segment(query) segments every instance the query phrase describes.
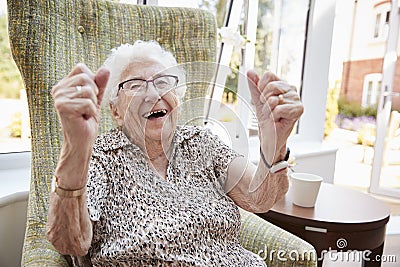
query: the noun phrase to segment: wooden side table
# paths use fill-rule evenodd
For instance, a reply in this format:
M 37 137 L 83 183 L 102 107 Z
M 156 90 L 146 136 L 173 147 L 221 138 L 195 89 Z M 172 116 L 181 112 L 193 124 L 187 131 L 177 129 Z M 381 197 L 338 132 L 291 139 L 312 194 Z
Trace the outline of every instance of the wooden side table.
M 292 203 L 292 196 L 290 188 L 284 199 L 275 204 L 271 210 L 266 213 L 257 215 L 284 229 L 298 236 L 313 245 L 317 252 L 318 260 L 318 266 L 322 266 L 322 255 L 330 250 L 341 252 L 353 250 L 362 251 L 364 256 L 363 266 L 381 266 L 380 258 L 382 257 L 385 235 L 386 225 L 390 216 L 389 208 L 382 202 L 366 194 L 357 191 L 326 183 L 322 183 L 318 197 L 314 208 L 305 208 L 297 206 Z

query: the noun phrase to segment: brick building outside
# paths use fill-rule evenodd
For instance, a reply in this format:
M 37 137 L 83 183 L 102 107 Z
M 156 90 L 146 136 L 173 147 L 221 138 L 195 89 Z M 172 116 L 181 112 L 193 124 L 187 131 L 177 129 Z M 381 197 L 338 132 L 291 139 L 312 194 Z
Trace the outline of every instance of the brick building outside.
M 343 63 L 343 73 L 340 94 L 346 97 L 347 101 L 356 102 L 362 105 L 363 103 L 363 94 L 365 96 L 364 88 L 369 85 L 365 84 L 366 79 L 364 78 L 368 75 L 382 72 L 383 58 L 379 58 L 377 59 L 371 59 L 351 61 Z M 396 64 L 395 76 L 393 82 L 393 92 L 396 92 L 400 94 L 400 62 L 399 57 Z M 400 110 L 400 96 L 392 96 L 392 109 Z
M 346 10 L 346 15 L 341 18 L 341 26 L 338 32 L 338 37 L 333 45 L 341 45 L 344 51 L 342 65 L 340 95 L 349 101 L 359 103 L 362 107 L 374 106 L 378 103 L 382 90 L 381 86 L 383 58 L 386 51 L 386 41 L 388 36 L 391 0 L 345 0 L 340 2 L 342 10 Z M 400 110 L 400 59 L 398 56 L 395 72 L 395 76 L 393 82 L 393 92 L 397 93 L 392 98 L 392 109 L 396 110 Z M 397 49 L 399 56 L 400 48 L 400 40 Z

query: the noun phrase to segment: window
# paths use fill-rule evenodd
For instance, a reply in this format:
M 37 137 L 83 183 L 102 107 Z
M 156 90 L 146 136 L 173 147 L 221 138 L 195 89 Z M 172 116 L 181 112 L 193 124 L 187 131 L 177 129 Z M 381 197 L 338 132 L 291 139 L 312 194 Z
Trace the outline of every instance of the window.
M 299 90 L 302 84 L 302 75 L 304 60 L 307 19 L 309 4 L 309 0 L 291 1 L 285 0 L 281 1 L 265 0 L 259 2 L 258 18 L 257 25 L 257 35 L 254 67 L 257 72 L 261 74 L 267 70 L 274 72 L 281 78 L 296 86 Z M 250 129 L 255 132 L 258 128 L 257 119 L 253 116 L 250 122 Z
M 385 24 L 389 24 L 390 16 L 390 11 L 387 11 L 386 13 Z
M 259 15 L 257 31 L 257 39 L 256 50 L 255 67 L 260 73 L 268 69 L 274 72 L 280 77 L 299 88 L 301 84 L 304 54 L 304 49 L 306 34 L 307 18 L 309 7 L 309 0 L 301 0 L 293 1 L 285 0 L 279 1 L 265 0 L 259 2 Z
M 2 4 L 0 12 L 0 103 L 2 114 L 0 117 L 0 153 L 30 151 L 30 134 L 28 108 L 26 98 L 26 94 L 23 88 L 22 80 L 19 72 L 12 57 L 9 42 L 7 23 L 6 7 Z
M 375 74 L 369 74 L 365 76 L 364 81 L 363 91 L 362 98 L 362 106 L 365 107 L 376 105 L 378 103 L 381 90 L 381 88 L 382 74 L 378 73 L 373 73 Z
M 374 29 L 373 38 L 378 41 L 383 41 L 387 38 L 388 30 L 390 15 L 390 3 L 384 3 L 377 6 L 376 6 L 374 11 L 376 15 L 375 16 L 375 22 Z
M 30 165 L 30 148 L 30 134 L 28 109 L 25 91 L 23 89 L 22 80 L 18 70 L 12 58 L 9 42 L 7 25 L 8 23 L 6 9 L 6 1 L 0 1 L 0 110 L 1 108 L 0 122 L 0 198 L 4 197 L 19 191 L 29 191 Z
M 374 38 L 377 38 L 379 35 L 380 31 L 381 15 L 380 13 L 376 15 L 375 29 L 374 32 Z

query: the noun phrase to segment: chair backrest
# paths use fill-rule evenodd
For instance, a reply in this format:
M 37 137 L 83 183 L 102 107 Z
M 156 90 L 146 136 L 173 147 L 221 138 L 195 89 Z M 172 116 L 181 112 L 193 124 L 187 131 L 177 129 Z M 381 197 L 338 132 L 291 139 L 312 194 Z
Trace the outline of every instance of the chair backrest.
M 26 88 L 30 114 L 32 146 L 32 175 L 25 237 L 22 261 L 22 266 L 68 266 L 63 257 L 56 252 L 45 236 L 50 186 L 50 182 L 57 162 L 62 139 L 59 122 L 54 108 L 50 90 L 61 78 L 68 74 L 76 63 L 83 62 L 94 71 L 101 66 L 111 49 L 124 43 L 132 43 L 136 40 L 155 40 L 174 54 L 179 63 L 202 61 L 215 62 L 217 33 L 215 19 L 210 13 L 198 9 L 155 7 L 123 4 L 102 0 L 8 0 L 9 32 L 13 57 L 20 71 Z M 210 69 L 193 67 L 186 70 L 189 76 L 210 80 Z M 204 86 L 193 83 L 185 98 L 204 98 L 206 91 Z M 197 101 L 190 108 L 182 113 L 191 117 L 202 116 L 205 102 Z M 112 124 L 111 119 L 103 115 L 101 125 L 101 131 L 108 129 Z

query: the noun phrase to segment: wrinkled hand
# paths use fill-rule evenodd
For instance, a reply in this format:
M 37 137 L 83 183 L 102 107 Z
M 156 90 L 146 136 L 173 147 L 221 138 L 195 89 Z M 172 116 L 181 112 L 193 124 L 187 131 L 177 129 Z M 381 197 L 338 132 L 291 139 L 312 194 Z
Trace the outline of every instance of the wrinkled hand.
M 286 153 L 286 142 L 296 122 L 303 112 L 303 106 L 295 87 L 290 85 L 284 81 L 280 80 L 277 76 L 270 72 L 267 72 L 260 78 L 256 72 L 250 70 L 247 74 L 249 87 L 252 100 L 255 106 L 259 127 L 260 145 L 265 157 L 270 164 L 283 159 Z
M 86 183 L 88 168 L 93 144 L 98 132 L 100 113 L 100 106 L 109 77 L 109 71 L 105 68 L 100 68 L 95 75 L 83 64 L 77 64 L 69 74 L 57 84 L 54 87 L 51 92 L 54 99 L 55 107 L 60 119 L 64 138 L 59 161 L 55 172 L 60 188 L 75 190 L 83 187 Z
M 95 75 L 86 65 L 81 63 L 76 65 L 70 73 L 63 79 L 59 83 L 55 85 L 51 92 L 54 99 L 54 104 L 61 121 L 62 129 L 64 137 L 64 142 L 74 145 L 91 144 L 96 136 L 98 130 L 100 111 L 100 106 L 109 76 L 109 71 L 101 67 Z

